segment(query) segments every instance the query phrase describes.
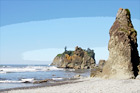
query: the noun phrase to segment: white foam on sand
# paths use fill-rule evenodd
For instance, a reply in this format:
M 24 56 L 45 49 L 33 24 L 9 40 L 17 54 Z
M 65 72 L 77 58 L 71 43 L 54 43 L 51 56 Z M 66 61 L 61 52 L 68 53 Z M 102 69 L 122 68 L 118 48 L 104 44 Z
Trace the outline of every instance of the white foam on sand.
M 34 78 L 25 78 L 27 79 L 22 79 L 18 81 L 10 80 L 0 80 L 0 83 L 28 83 L 26 82 L 31 83 L 33 83 L 35 81 Z
M 19 72 L 30 72 L 43 71 L 57 70 L 63 70 L 63 69 L 55 67 L 56 66 L 49 66 L 51 67 L 43 66 L 28 66 L 24 67 L 10 67 L 6 68 L 4 67 L 0 68 L 0 74 L 8 73 Z
M 49 87 L 35 88 L 31 89 L 27 89 L 13 90 L 6 92 L 7 93 L 140 93 L 140 80 L 133 79 L 123 80 L 111 80 L 111 79 L 109 80 L 93 78 L 83 78 L 85 79 L 75 80 L 78 81 L 83 81 L 81 82 L 73 83 L 61 85 Z
M 63 78 L 52 78 L 52 80 L 63 80 Z
M 0 83 L 21 83 L 23 81 L 19 81 L 7 80 L 0 80 Z
M 34 78 L 28 78 L 26 79 L 21 79 L 22 84 L 23 83 L 28 82 L 32 82 L 30 83 L 34 82 Z

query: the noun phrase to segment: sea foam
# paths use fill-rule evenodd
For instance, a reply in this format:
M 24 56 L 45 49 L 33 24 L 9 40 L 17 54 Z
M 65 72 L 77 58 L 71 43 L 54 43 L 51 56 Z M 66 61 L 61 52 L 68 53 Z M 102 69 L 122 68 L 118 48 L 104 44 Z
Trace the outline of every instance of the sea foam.
M 0 67 L 0 74 L 9 73 L 23 72 L 31 72 L 44 71 L 57 70 L 63 70 L 63 69 L 55 67 L 56 66 L 47 66 L 49 67 L 45 66 L 27 66 L 25 67 Z

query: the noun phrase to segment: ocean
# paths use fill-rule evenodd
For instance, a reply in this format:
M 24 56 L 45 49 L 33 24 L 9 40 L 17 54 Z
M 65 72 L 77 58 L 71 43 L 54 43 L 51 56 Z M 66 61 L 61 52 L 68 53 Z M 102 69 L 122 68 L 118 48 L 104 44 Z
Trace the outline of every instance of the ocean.
M 90 72 L 90 70 L 82 70 L 68 69 L 58 68 L 54 66 L 46 65 L 0 65 L 0 90 L 7 89 L 18 88 L 27 87 L 38 86 L 42 84 L 35 84 L 32 82 L 40 80 L 51 79 L 55 81 L 59 81 L 68 80 L 74 78 L 74 76 L 79 75 L 85 77 L 89 76 Z M 25 81 L 28 81 L 28 83 L 25 83 Z M 48 83 L 47 81 L 46 83 Z

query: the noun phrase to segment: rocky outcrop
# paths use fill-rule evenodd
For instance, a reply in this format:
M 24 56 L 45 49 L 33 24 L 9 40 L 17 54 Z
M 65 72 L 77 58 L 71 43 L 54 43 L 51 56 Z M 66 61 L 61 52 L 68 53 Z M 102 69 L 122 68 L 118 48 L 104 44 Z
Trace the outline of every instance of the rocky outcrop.
M 140 64 L 137 66 L 139 71 L 138 74 L 139 75 L 135 78 L 140 80 Z M 140 62 L 140 56 L 139 58 L 139 64 Z
M 140 64 L 137 66 L 139 71 L 138 73 L 140 76 Z M 139 58 L 139 64 L 140 62 L 140 56 Z
M 102 72 L 102 68 L 101 68 L 97 66 L 95 66 L 95 67 L 91 69 L 90 76 L 91 77 L 96 77 L 100 76 Z
M 90 76 L 91 77 L 97 77 L 101 75 L 103 68 L 106 62 L 105 60 L 99 60 L 98 66 L 95 66 L 95 67 L 91 69 Z
M 35 84 L 44 83 L 45 83 L 52 80 L 53 79 L 46 79 L 44 80 L 40 80 L 32 82 Z
M 54 59 L 52 64 L 50 65 L 55 65 L 57 67 L 61 67 L 62 63 L 64 60 L 64 56 L 60 55 L 61 56 L 57 55 Z
M 99 68 L 101 68 L 102 69 L 105 64 L 106 61 L 104 60 L 99 60 L 99 65 L 98 63 Z
M 138 73 L 140 76 L 140 65 L 137 66 L 139 71 Z
M 110 38 L 108 46 L 109 53 L 109 57 L 105 65 L 101 74 L 101 77 L 106 78 L 124 79 L 135 78 L 138 74 L 138 69 L 137 67 L 139 63 L 139 60 L 137 48 L 137 33 L 132 24 L 131 20 L 130 11 L 128 9 L 124 9 L 120 8 L 118 11 L 116 19 L 114 23 L 109 32 L 110 34 Z
M 57 55 L 54 59 L 52 64 L 50 65 L 54 65 L 61 68 L 66 68 L 81 69 L 88 69 L 93 68 L 95 64 L 95 60 L 94 57 L 95 55 L 93 50 L 87 49 L 89 50 L 84 50 L 81 48 L 77 46 L 75 49 L 75 51 L 65 51 L 64 53 L 60 54 Z

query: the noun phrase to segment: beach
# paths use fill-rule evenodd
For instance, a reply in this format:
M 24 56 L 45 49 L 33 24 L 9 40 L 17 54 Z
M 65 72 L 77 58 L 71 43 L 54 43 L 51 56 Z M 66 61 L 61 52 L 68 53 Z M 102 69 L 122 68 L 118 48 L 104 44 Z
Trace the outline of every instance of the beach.
M 69 80 L 71 81 L 75 76 L 79 75 L 83 77 L 88 77 L 90 74 L 90 70 L 83 70 L 67 69 L 57 68 L 57 67 L 45 65 L 4 65 L 0 66 L 0 91 L 3 90 L 19 88 L 28 87 L 33 87 L 44 86 L 56 83 L 60 81 L 60 82 Z M 42 84 L 40 81 L 47 82 Z M 46 81 L 50 80 L 49 81 L 49 82 Z M 41 83 L 36 83 L 39 82 Z
M 59 84 L 61 85 L 52 86 L 46 87 L 48 86 L 43 87 L 27 89 L 17 89 L 15 90 L 3 91 L 3 93 L 140 93 L 140 80 L 136 79 L 119 80 L 115 79 L 107 79 L 93 78 L 87 77 L 89 78 L 83 78 L 76 80 L 69 82 L 71 83 Z

